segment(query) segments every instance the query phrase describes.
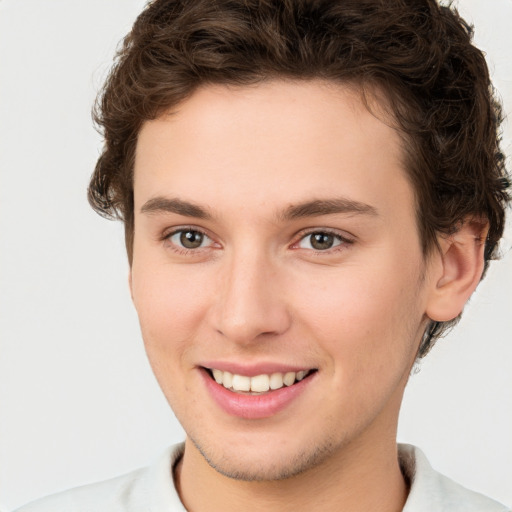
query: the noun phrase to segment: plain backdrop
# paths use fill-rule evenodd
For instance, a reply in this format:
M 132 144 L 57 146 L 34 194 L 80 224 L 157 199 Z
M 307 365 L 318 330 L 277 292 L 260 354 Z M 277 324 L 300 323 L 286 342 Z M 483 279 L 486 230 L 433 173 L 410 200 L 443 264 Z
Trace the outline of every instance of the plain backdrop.
M 155 382 L 144 354 L 135 312 L 130 302 L 127 284 L 127 268 L 121 225 L 98 218 L 87 205 L 85 190 L 102 142 L 91 125 L 90 108 L 118 44 L 143 6 L 143 0 L 0 0 L 0 491 L 0 508 L 9 509 L 45 494 L 120 474 L 151 462 L 168 444 L 183 440 L 183 434 Z M 472 299 L 460 325 L 432 351 L 409 383 L 400 421 L 399 440 L 420 445 L 436 468 L 467 486 L 512 505 L 512 242 L 510 224 L 501 262 L 496 262 Z M 458 7 L 468 20 L 476 24 L 476 44 L 487 52 L 488 62 L 508 114 L 512 108 L 511 0 L 461 0 Z M 509 128 L 503 144 L 511 162 L 511 141 Z

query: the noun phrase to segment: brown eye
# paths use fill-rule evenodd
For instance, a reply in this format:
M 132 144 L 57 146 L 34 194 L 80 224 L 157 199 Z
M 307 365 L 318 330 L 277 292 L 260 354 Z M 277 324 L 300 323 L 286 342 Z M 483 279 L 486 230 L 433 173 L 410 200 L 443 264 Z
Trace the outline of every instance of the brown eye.
M 173 244 L 179 247 L 186 249 L 197 249 L 203 247 L 209 243 L 210 239 L 203 233 L 199 231 L 190 229 L 183 229 L 172 234 L 169 239 Z
M 323 251 L 328 250 L 341 244 L 343 240 L 340 236 L 327 232 L 313 232 L 303 237 L 299 243 L 300 248 L 317 250 L 318 251 Z
M 180 241 L 183 247 L 191 249 L 197 248 L 201 246 L 204 237 L 202 233 L 195 231 L 183 231 L 180 235 Z
M 311 239 L 310 243 L 313 248 L 317 250 L 324 250 L 328 249 L 332 247 L 334 242 L 334 238 L 333 235 L 326 233 L 315 233 L 310 235 Z

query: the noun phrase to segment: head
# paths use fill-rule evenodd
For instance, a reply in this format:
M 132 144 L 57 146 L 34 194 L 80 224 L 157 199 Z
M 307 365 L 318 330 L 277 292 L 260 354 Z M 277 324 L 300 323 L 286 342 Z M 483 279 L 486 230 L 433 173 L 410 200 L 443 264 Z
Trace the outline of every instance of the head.
M 182 0 L 150 2 L 123 43 L 95 112 L 106 142 L 92 179 L 89 198 L 99 213 L 124 220 L 131 275 L 131 287 L 150 361 L 165 395 L 198 451 L 220 472 L 243 479 L 276 479 L 298 474 L 347 447 L 393 438 L 402 394 L 414 359 L 427 353 L 434 339 L 457 317 L 496 250 L 503 229 L 507 182 L 497 134 L 500 118 L 482 53 L 471 45 L 471 29 L 451 10 L 432 1 Z M 281 390 L 257 400 L 223 389 L 268 389 L 275 377 Z M 286 373 L 292 374 L 298 381 L 285 390 Z

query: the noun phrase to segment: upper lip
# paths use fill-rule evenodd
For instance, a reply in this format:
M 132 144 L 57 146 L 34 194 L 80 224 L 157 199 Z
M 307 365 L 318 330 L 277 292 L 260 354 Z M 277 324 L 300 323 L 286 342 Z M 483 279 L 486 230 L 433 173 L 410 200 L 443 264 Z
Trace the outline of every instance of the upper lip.
M 293 365 L 282 363 L 272 362 L 246 363 L 222 361 L 208 361 L 200 364 L 199 366 L 209 369 L 216 369 L 234 374 L 252 377 L 259 375 L 266 374 L 294 372 L 303 371 L 307 371 L 315 369 L 314 367 L 306 365 Z

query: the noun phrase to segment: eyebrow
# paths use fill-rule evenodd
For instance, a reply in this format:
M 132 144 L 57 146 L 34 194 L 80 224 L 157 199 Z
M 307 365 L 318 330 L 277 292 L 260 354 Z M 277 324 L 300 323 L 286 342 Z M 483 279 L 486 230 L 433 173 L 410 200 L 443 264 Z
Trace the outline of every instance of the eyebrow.
M 289 206 L 278 216 L 284 220 L 293 220 L 308 217 L 337 214 L 341 213 L 346 214 L 361 214 L 374 216 L 378 216 L 378 212 L 376 208 L 368 204 L 344 198 L 335 198 L 331 199 L 322 199 L 309 201 Z
M 374 216 L 378 215 L 376 208 L 367 204 L 345 198 L 334 198 L 330 199 L 321 199 L 308 201 L 292 205 L 288 207 L 277 215 L 280 220 L 294 220 L 309 217 L 337 214 L 364 214 Z M 169 198 L 158 196 L 147 201 L 141 208 L 141 213 L 173 213 L 184 216 L 208 220 L 212 219 L 212 215 L 204 208 L 196 204 L 176 198 Z
M 141 208 L 141 213 L 173 213 L 188 217 L 192 217 L 202 219 L 210 219 L 212 218 L 211 214 L 207 212 L 207 210 L 202 207 L 187 201 L 185 201 L 175 198 L 169 198 L 158 196 L 147 201 Z

